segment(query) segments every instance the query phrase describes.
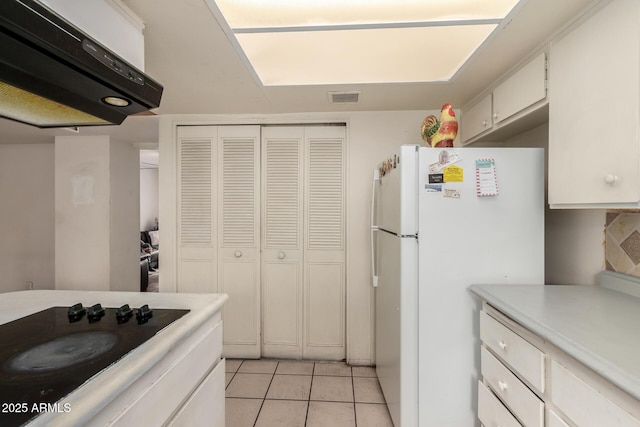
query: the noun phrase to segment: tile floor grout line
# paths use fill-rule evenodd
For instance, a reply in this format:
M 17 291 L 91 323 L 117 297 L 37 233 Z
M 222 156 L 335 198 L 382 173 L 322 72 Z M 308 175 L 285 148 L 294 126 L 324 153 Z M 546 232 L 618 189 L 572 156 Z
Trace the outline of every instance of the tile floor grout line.
M 305 417 L 305 421 L 304 426 L 306 427 L 308 420 L 309 413 L 311 400 L 311 392 L 313 387 L 313 383 L 315 375 L 315 370 L 316 364 L 314 361 L 313 366 L 313 368 L 311 374 L 311 382 L 310 386 L 308 399 L 307 404 L 307 409 Z
M 272 377 L 266 390 L 259 409 L 254 422 L 253 427 L 257 426 L 256 425 L 265 402 L 269 389 L 270 388 L 272 383 L 275 376 L 275 373 L 280 362 L 276 360 L 276 366 L 272 374 Z
M 354 421 L 354 427 L 357 427 L 357 418 L 356 409 L 355 390 L 355 386 L 353 374 L 353 370 L 351 367 L 351 371 L 352 375 L 351 377 L 352 387 L 353 401 Z

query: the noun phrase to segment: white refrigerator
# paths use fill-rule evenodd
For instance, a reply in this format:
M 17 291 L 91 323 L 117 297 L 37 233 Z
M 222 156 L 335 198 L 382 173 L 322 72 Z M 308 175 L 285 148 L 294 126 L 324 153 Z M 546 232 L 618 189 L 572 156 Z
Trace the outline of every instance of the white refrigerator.
M 451 148 L 437 149 L 404 144 L 397 152 L 381 162 L 374 172 L 371 217 L 372 276 L 376 302 L 376 371 L 395 427 L 458 427 L 479 425 L 476 415 L 479 372 L 479 303 L 466 291 L 471 284 L 544 284 L 544 160 L 542 148 Z

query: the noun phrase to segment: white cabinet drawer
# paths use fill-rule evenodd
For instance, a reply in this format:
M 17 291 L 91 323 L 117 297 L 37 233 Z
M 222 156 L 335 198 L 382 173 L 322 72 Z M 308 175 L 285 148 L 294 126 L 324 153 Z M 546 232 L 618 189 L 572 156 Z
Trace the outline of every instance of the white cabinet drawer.
M 548 410 L 548 420 L 547 427 L 571 427 L 563 420 L 552 410 Z
M 481 347 L 481 365 L 482 375 L 485 381 L 509 408 L 514 415 L 527 427 L 543 427 L 544 423 L 544 404 L 535 394 L 494 356 L 485 348 Z
M 640 422 L 596 390 L 581 380 L 555 361 L 551 362 L 550 390 L 551 400 L 559 409 L 576 424 L 582 427 L 640 427 Z
M 504 406 L 491 391 L 484 386 L 480 381 L 478 384 L 478 417 L 482 424 L 487 427 L 521 427 L 521 425 L 516 419 Z
M 489 348 L 502 360 L 540 392 L 544 392 L 544 353 L 525 340 L 496 320 L 485 313 L 486 312 L 480 312 L 480 336 L 485 345 Z
M 167 427 L 191 427 L 205 424 L 210 427 L 225 427 L 225 362 L 223 359 L 206 377 L 175 416 L 167 425 Z

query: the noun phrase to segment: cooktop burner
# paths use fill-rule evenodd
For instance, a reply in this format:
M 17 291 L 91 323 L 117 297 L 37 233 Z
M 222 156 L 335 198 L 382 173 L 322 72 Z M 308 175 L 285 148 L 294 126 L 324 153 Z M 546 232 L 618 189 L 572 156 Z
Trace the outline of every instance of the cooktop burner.
M 38 415 L 40 410 L 57 401 L 149 339 L 162 329 L 186 314 L 190 310 L 160 309 L 151 309 L 146 305 L 134 310 L 127 305 L 117 308 L 104 308 L 99 304 L 86 308 L 79 303 L 71 307 L 53 307 L 0 326 L 0 426 L 22 425 Z

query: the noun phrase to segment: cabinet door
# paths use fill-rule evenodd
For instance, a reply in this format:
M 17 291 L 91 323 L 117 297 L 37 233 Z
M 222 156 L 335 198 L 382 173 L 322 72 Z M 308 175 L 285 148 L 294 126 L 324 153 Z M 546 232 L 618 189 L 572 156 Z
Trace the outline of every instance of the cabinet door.
M 634 0 L 615 0 L 551 46 L 549 109 L 549 204 L 582 204 L 635 203 L 640 201 L 638 129 L 640 82 L 640 3 Z
M 546 58 L 544 52 L 521 68 L 506 80 L 495 88 L 493 92 L 493 124 L 499 123 L 539 101 L 543 100 L 546 96 L 546 88 L 545 84 L 546 76 Z
M 224 357 L 260 357 L 260 307 L 259 258 L 259 160 L 260 126 L 220 126 L 218 130 L 218 261 L 218 292 L 229 294 L 229 299 L 223 308 L 224 330 Z
M 319 126 L 305 128 L 304 248 L 304 341 L 303 358 L 308 359 L 327 359 L 340 360 L 345 357 L 345 267 L 344 262 L 345 252 L 344 241 L 345 187 L 344 176 L 345 154 L 345 126 Z
M 176 287 L 177 292 L 195 292 L 200 293 L 217 292 L 216 281 L 216 246 L 215 211 L 212 207 L 216 204 L 214 166 L 216 162 L 217 127 L 213 126 L 186 126 L 178 128 L 177 142 L 178 158 L 178 200 L 177 280 Z
M 302 281 L 303 275 L 302 182 L 304 127 L 265 127 L 262 134 L 262 272 L 262 355 L 266 357 L 279 357 L 302 358 L 302 312 L 303 292 Z
M 461 136 L 463 143 L 488 129 L 492 128 L 492 96 L 488 95 L 472 107 L 462 113 L 461 122 Z

